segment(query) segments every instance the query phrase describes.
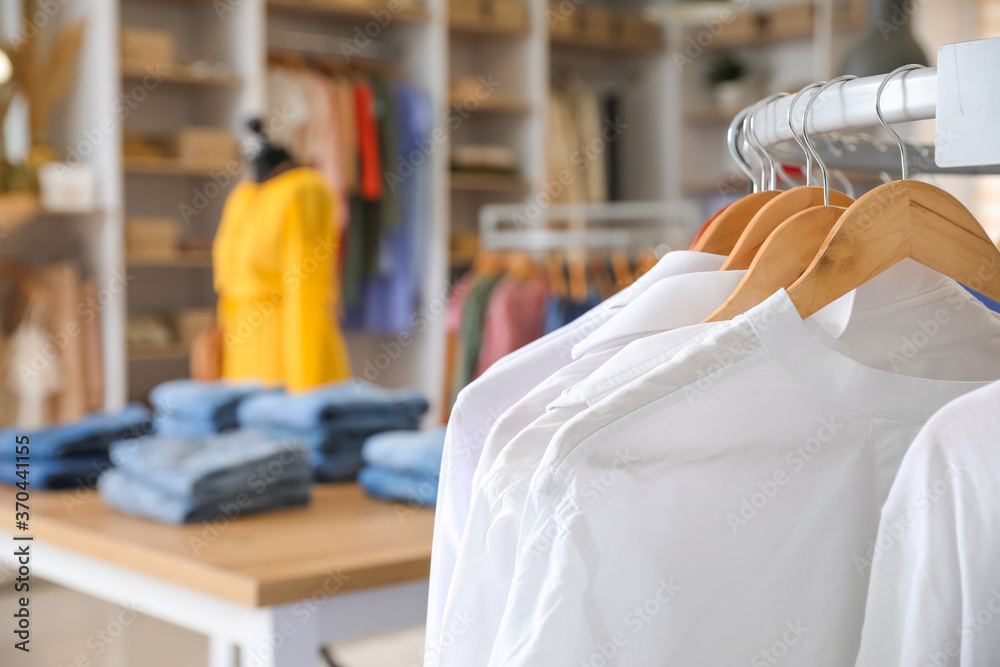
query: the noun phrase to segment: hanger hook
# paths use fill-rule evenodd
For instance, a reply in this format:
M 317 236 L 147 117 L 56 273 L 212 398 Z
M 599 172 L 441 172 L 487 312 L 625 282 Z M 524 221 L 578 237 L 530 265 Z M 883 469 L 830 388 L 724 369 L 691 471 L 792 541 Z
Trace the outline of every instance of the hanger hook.
M 756 174 L 741 152 L 739 145 L 740 128 L 751 107 L 746 107 L 735 116 L 729 127 L 727 134 L 727 144 L 731 155 L 738 167 L 749 179 L 753 187 L 753 192 L 758 192 L 760 189 L 760 182 Z
M 793 110 L 799 99 L 803 94 L 809 90 L 822 86 L 826 82 L 818 82 L 806 86 L 796 93 L 791 100 L 788 110 L 786 119 L 790 130 L 796 142 L 803 151 L 806 158 L 806 166 L 805 173 L 807 186 L 812 186 L 812 175 L 813 159 L 812 154 L 806 145 L 804 139 L 799 136 L 795 130 L 793 120 Z
M 829 172 L 825 164 L 820 157 L 811 139 L 808 134 L 808 119 L 813 105 L 821 93 L 827 88 L 838 83 L 842 83 L 848 81 L 859 78 L 853 75 L 843 75 L 820 85 L 807 103 L 803 116 L 801 128 L 806 143 L 820 167 L 824 193 L 824 205 L 829 207 Z
M 788 95 L 788 93 L 780 92 L 769 96 L 754 105 L 749 115 L 749 133 L 748 137 L 752 139 L 752 143 L 755 143 L 757 149 L 765 158 L 769 172 L 769 190 L 776 190 L 776 164 L 773 158 L 757 137 L 755 127 L 755 116 L 757 112 L 773 101 Z
M 742 143 L 747 151 L 743 154 L 748 158 L 753 158 L 749 162 L 752 169 L 760 169 L 757 174 L 758 186 L 758 192 L 766 189 L 767 184 L 766 165 L 760 151 L 754 146 L 750 136 L 750 118 L 753 106 L 751 106 L 749 112 L 743 119 L 741 129 Z
M 881 125 L 893 138 L 898 144 L 900 151 L 902 166 L 901 172 L 902 180 L 907 180 L 908 176 L 908 161 L 905 143 L 900 136 L 885 120 L 881 111 L 881 96 L 886 85 L 895 75 L 904 72 L 923 68 L 923 65 L 915 64 L 909 64 L 897 68 L 885 76 L 877 90 L 875 104 L 876 114 Z

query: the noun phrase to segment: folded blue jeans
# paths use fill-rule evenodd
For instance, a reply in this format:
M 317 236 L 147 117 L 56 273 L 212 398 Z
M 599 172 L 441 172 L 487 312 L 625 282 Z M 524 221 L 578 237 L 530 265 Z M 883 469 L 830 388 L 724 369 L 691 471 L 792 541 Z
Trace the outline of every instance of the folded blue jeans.
M 388 430 L 415 430 L 418 426 L 418 418 L 407 415 L 395 414 L 376 419 L 368 417 L 360 420 L 351 420 L 351 424 L 345 424 L 340 420 L 306 429 L 293 428 L 279 425 L 260 426 L 255 427 L 271 437 L 281 440 L 285 439 L 298 441 L 310 449 L 333 452 L 351 449 L 359 450 L 367 438 L 376 433 Z
M 156 413 L 153 419 L 154 432 L 157 436 L 177 438 L 193 438 L 206 437 L 223 431 L 230 430 L 236 427 L 222 428 L 213 420 L 197 419 L 175 414 Z
M 207 382 L 183 379 L 162 383 L 151 390 L 149 398 L 158 415 L 173 419 L 179 422 L 189 419 L 199 423 L 214 423 L 217 427 L 212 433 L 237 427 L 236 411 L 239 403 L 248 397 L 268 390 L 255 383 Z
M 359 419 L 370 416 L 376 418 L 388 414 L 400 414 L 419 417 L 427 411 L 428 403 L 417 391 L 410 389 L 390 390 L 356 379 L 345 382 L 330 384 L 305 393 L 293 394 L 275 392 L 251 397 L 241 402 L 237 410 L 239 423 L 244 426 L 287 426 L 292 428 L 305 429 L 344 418 Z
M 358 450 L 333 453 L 327 453 L 315 452 L 311 454 L 311 460 L 313 464 L 313 477 L 316 482 L 323 483 L 332 483 L 353 481 L 364 464 L 359 448 Z
M 248 489 L 259 489 L 288 478 L 297 479 L 311 476 L 307 451 L 298 443 L 277 441 L 253 430 L 238 430 L 201 439 L 185 439 L 152 437 L 137 441 L 114 444 L 111 449 L 111 461 L 132 479 L 142 481 L 154 489 L 198 502 L 206 502 L 228 497 Z
M 438 476 L 404 471 L 391 470 L 374 466 L 366 466 L 358 473 L 358 481 L 360 485 L 369 495 L 381 499 L 406 502 L 430 506 L 434 506 L 436 502 L 438 489 Z
M 45 459 L 31 460 L 27 469 L 27 480 L 31 488 L 49 490 L 62 490 L 96 486 L 100 476 L 112 467 L 106 456 L 89 458 Z M 16 474 L 18 470 L 14 462 L 4 461 L 0 463 L 0 482 L 13 485 L 24 480 Z
M 365 442 L 362 451 L 366 464 L 382 468 L 420 473 L 437 476 L 440 470 L 445 438 L 445 429 L 435 429 L 428 431 L 387 431 L 370 436 Z
M 150 486 L 142 479 L 134 478 L 124 471 L 112 470 L 101 476 L 98 487 L 102 499 L 106 505 L 124 513 L 174 524 L 198 523 L 223 518 L 231 520 L 251 514 L 307 505 L 310 500 L 310 479 L 291 479 L 270 485 L 258 492 L 250 489 L 210 501 L 198 501 L 192 498 L 165 492 Z
M 147 435 L 151 429 L 150 413 L 143 405 L 131 404 L 116 413 L 94 413 L 78 421 L 31 431 L 19 429 L 7 429 L 0 432 L 0 460 L 13 462 L 18 438 L 26 435 L 29 439 L 30 456 L 32 461 L 73 457 L 106 456 L 111 443 L 124 438 L 132 438 Z

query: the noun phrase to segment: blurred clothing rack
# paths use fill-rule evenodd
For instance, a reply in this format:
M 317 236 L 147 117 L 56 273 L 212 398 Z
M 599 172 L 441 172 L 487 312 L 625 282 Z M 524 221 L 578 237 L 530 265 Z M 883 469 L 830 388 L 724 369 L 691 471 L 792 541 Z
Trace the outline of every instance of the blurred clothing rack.
M 686 244 L 692 232 L 701 222 L 700 207 L 692 201 L 675 201 L 623 202 L 553 205 L 528 214 L 524 205 L 485 205 L 479 212 L 480 242 L 482 247 L 489 250 L 507 249 L 538 250 L 573 247 L 598 248 L 628 247 L 632 245 Z M 567 222 L 564 228 L 549 228 L 549 222 Z

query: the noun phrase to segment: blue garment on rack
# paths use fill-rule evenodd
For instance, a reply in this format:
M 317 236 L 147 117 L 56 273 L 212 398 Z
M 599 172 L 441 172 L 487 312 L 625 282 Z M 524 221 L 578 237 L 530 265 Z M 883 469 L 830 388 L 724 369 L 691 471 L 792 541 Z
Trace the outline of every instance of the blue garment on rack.
M 111 443 L 124 438 L 140 437 L 149 433 L 151 429 L 151 416 L 149 410 L 139 404 L 130 404 L 118 412 L 110 413 L 94 413 L 74 422 L 33 430 L 11 428 L 0 431 L 0 443 L 3 443 L 0 460 L 13 463 L 18 439 L 27 436 L 32 462 L 44 459 L 54 459 L 74 457 L 106 457 Z
M 413 389 L 388 390 L 357 379 L 345 382 L 330 384 L 308 392 L 298 394 L 270 393 L 253 396 L 241 402 L 238 408 L 239 424 L 251 427 L 285 427 L 304 430 L 334 422 L 343 427 L 357 427 L 361 424 L 370 424 L 373 419 L 402 415 L 416 418 L 427 412 L 429 406 L 425 398 Z
M 430 475 L 406 471 L 393 470 L 374 466 L 365 466 L 358 475 L 359 485 L 370 495 L 380 499 L 405 502 L 430 506 L 435 506 L 438 490 L 438 474 Z
M 968 287 L 965 287 L 973 296 L 989 308 L 993 312 L 1000 314 L 1000 303 Z
M 111 450 L 111 459 L 120 472 L 158 491 L 191 500 L 197 504 L 225 498 L 250 489 L 262 488 L 279 481 L 308 479 L 311 473 L 306 449 L 299 444 L 279 441 L 252 430 L 236 430 L 202 439 L 180 439 L 155 436 L 138 441 L 114 444 Z
M 103 475 L 99 482 L 99 489 L 102 500 L 109 506 L 124 513 L 174 524 L 196 523 L 221 519 L 233 520 L 246 515 L 307 505 L 310 500 L 311 487 L 308 479 L 292 479 L 277 481 L 262 487 L 242 490 L 229 497 L 203 501 L 199 501 L 189 496 L 173 494 L 148 485 L 145 480 L 133 477 L 120 470 L 112 470 Z
M 106 456 L 98 457 L 55 459 L 31 459 L 28 466 L 19 470 L 27 470 L 27 481 L 31 489 L 62 490 L 96 486 L 100 475 L 112 467 Z M 0 481 L 12 485 L 25 480 L 17 475 L 18 469 L 14 461 L 0 461 Z
M 243 399 L 268 390 L 254 383 L 205 382 L 183 379 L 165 382 L 156 386 L 150 391 L 150 401 L 156 411 L 156 427 L 159 434 L 175 437 L 195 437 L 237 428 L 237 407 Z
M 386 469 L 411 472 L 427 475 L 437 475 L 440 470 L 445 438 L 445 428 L 426 431 L 389 431 L 371 436 L 365 442 L 362 452 L 366 464 Z

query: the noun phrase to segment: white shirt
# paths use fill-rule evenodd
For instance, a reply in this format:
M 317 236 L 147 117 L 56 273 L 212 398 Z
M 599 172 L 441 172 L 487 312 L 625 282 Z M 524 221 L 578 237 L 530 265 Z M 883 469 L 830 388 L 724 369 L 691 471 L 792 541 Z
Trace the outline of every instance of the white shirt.
M 923 421 L 939 406 L 983 383 L 947 382 L 892 375 L 860 364 L 811 333 L 782 291 L 743 317 L 715 329 L 706 340 L 685 350 L 569 421 L 558 432 L 530 486 L 540 510 L 518 557 L 513 587 L 489 665 L 591 664 L 603 655 L 608 664 L 689 664 L 693 665 L 770 664 L 770 657 L 787 654 L 792 664 L 845 665 L 857 647 L 866 582 L 848 568 L 851 556 L 874 534 L 877 514 L 905 449 Z M 979 360 L 979 372 L 1000 375 L 1000 332 L 993 318 L 993 340 Z
M 546 412 L 549 403 L 602 365 L 627 343 L 648 333 L 649 316 L 645 320 L 633 318 L 632 332 L 620 329 L 612 339 L 599 344 L 592 341 L 586 353 L 545 380 L 501 416 L 491 430 L 484 446 L 473 484 L 474 493 L 464 535 L 445 606 L 442 634 L 425 647 L 425 665 L 455 665 L 461 667 L 477 663 L 472 656 L 481 654 L 483 663 L 488 656 L 503 607 L 489 604 L 500 596 L 505 599 L 513 569 L 513 560 L 526 485 L 553 432 L 542 428 L 525 429 Z M 727 299 L 743 278 L 745 271 L 713 271 L 678 275 L 663 279 L 613 318 L 623 317 L 642 301 L 653 306 L 659 330 L 686 327 L 677 342 L 686 342 L 700 332 L 710 330 L 714 324 L 692 326 L 712 313 Z M 475 632 L 457 632 L 471 612 L 476 616 Z M 566 420 L 567 414 L 549 422 L 556 429 Z M 501 549 L 509 552 L 502 557 L 496 552 Z M 646 295 L 656 296 L 650 303 Z
M 948 404 L 927 423 L 904 458 L 882 511 L 878 534 L 852 562 L 857 571 L 871 576 L 857 667 L 881 667 L 937 665 L 943 667 L 994 667 L 1000 658 L 1000 444 L 1000 383 L 995 383 Z
M 616 311 L 662 279 L 680 274 L 718 270 L 725 260 L 724 256 L 685 251 L 676 251 L 667 254 L 649 271 L 630 286 L 568 325 L 501 359 L 479 378 L 460 392 L 449 419 L 443 455 L 432 549 L 427 627 L 428 646 L 435 644 L 441 633 L 441 621 L 445 602 L 471 503 L 472 481 L 486 437 L 495 421 L 509 408 L 549 376 L 570 362 L 572 348 L 614 315 Z

